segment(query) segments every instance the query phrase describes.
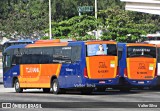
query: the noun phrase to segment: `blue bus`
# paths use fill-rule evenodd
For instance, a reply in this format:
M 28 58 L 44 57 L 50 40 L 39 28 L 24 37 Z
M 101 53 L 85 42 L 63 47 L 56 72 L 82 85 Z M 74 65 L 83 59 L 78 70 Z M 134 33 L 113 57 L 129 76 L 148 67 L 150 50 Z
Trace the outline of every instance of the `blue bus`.
M 25 89 L 42 88 L 44 92 L 48 92 L 52 91 L 53 94 L 64 93 L 70 89 L 75 89 L 81 91 L 82 94 L 88 94 L 92 93 L 95 88 L 100 89 L 104 89 L 107 87 L 116 85 L 119 83 L 118 66 L 117 43 L 112 41 L 89 41 L 85 42 L 81 41 L 77 42 L 64 42 L 43 44 L 37 43 L 39 44 L 16 45 L 8 47 L 4 52 L 3 67 L 3 79 L 5 88 L 10 88 L 14 87 L 16 92 L 21 93 Z
M 132 88 L 138 88 L 151 87 L 156 85 L 157 81 L 157 74 L 156 55 L 157 57 L 156 51 L 157 53 L 156 45 L 152 44 L 138 43 L 118 43 L 119 57 L 119 67 L 120 85 L 121 87 L 119 88 L 123 91 L 128 91 Z

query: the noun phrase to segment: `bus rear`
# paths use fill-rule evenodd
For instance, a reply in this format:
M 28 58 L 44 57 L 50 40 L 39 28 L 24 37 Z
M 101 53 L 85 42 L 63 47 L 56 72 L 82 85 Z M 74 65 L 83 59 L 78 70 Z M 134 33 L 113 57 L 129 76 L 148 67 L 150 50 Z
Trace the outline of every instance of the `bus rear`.
M 116 42 L 100 41 L 95 41 L 97 42 L 91 41 L 93 42 L 86 42 L 86 66 L 85 70 L 84 75 L 87 81 L 87 82 L 94 83 L 96 85 L 97 89 L 103 89 L 103 90 L 107 87 L 111 87 L 118 84 L 119 79 L 117 73 L 118 75 L 118 63 L 117 50 L 117 46 Z
M 146 86 L 154 86 L 156 83 L 157 78 L 156 65 L 156 46 L 152 44 L 139 44 L 131 43 L 126 45 L 126 68 L 124 68 L 124 77 L 128 84 L 130 85 L 143 87 Z

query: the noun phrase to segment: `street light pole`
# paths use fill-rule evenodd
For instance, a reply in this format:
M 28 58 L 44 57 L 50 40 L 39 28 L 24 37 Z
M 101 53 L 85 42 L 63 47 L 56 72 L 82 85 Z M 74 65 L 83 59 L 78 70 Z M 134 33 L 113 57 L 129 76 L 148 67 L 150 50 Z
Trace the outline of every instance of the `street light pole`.
M 49 0 L 49 36 L 51 40 L 52 38 L 51 25 L 51 0 Z
M 95 17 L 97 20 L 97 0 L 95 0 Z M 96 40 L 98 39 L 97 32 L 97 28 L 95 32 Z
M 95 17 L 97 20 L 97 0 L 95 0 Z

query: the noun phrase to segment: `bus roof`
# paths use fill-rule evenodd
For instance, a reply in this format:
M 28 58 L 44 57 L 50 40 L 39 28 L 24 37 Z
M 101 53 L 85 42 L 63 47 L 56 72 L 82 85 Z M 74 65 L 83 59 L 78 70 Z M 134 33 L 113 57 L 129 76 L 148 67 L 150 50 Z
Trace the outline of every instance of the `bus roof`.
M 149 41 L 144 41 L 144 43 L 155 44 L 160 44 L 160 40 L 153 40 Z
M 93 44 L 116 44 L 118 42 L 112 41 L 105 41 L 95 40 L 93 41 L 86 41 L 85 43 L 86 45 Z
M 148 46 L 155 47 L 155 44 L 142 43 L 127 43 L 127 46 Z
M 35 41 L 31 40 L 16 40 L 18 41 L 14 40 L 16 41 L 8 41 L 3 44 L 10 43 L 20 43 L 27 42 L 31 42 L 31 43 Z
M 51 43 L 45 43 L 31 44 L 23 44 L 10 46 L 7 48 L 6 48 L 4 52 L 6 52 L 8 50 L 16 48 L 28 48 L 41 47 L 46 47 L 59 46 L 67 46 L 69 44 L 78 44 L 76 43 L 80 44 L 85 42 L 82 41 L 75 41 L 71 42 L 67 42 L 53 43 L 55 44 Z
M 155 45 L 158 47 L 160 47 L 160 43 Z
M 59 43 L 53 43 L 55 44 L 51 43 L 43 43 L 33 44 L 29 44 L 26 46 L 27 48 L 36 47 L 43 47 L 56 46 L 67 46 L 68 44 L 68 42 L 61 42 Z
M 55 43 L 66 42 L 77 41 L 74 39 L 54 39 L 50 40 L 39 40 L 35 41 L 35 44 L 43 44 L 41 43 L 45 44 L 48 43 L 46 44 L 51 43 Z
M 46 44 L 51 43 L 60 43 L 60 39 L 57 39 L 53 40 L 39 40 L 35 41 L 35 44 L 41 44 L 44 43 L 42 44 L 48 43 Z

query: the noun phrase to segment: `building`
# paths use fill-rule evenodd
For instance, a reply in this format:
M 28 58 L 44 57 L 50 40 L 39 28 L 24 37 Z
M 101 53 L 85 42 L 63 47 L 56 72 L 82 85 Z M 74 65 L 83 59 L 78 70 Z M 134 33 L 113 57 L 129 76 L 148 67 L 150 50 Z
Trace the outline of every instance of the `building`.
M 126 4 L 125 9 L 128 10 L 140 12 L 148 13 L 153 14 L 160 15 L 160 0 L 121 0 L 122 2 L 126 2 Z

